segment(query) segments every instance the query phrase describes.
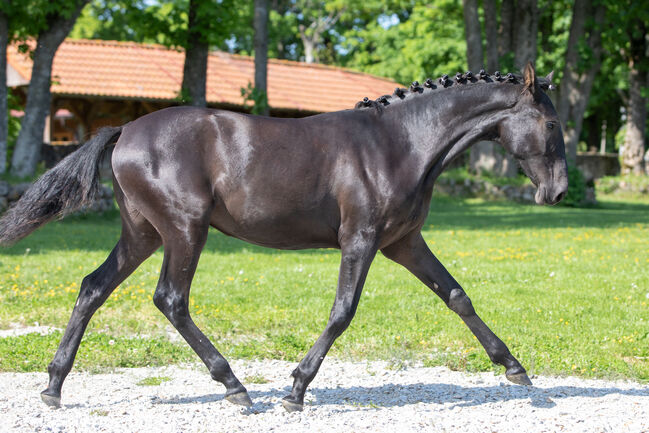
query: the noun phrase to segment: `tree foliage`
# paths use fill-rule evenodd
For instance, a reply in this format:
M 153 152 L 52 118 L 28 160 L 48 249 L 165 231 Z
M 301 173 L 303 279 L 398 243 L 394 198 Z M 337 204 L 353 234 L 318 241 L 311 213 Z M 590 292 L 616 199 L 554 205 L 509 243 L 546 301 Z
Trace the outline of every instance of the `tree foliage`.
M 83 38 L 156 43 L 176 47 L 186 47 L 188 39 L 188 22 L 189 0 L 93 0 L 84 10 L 70 36 L 74 38 Z M 200 18 L 197 22 L 197 27 L 192 30 L 201 34 L 206 42 L 214 48 L 227 50 L 227 40 L 233 36 L 237 29 L 247 24 L 243 18 L 250 15 L 250 5 L 232 0 L 207 0 L 199 3 L 197 14 Z
M 341 47 L 348 52 L 341 58 L 344 65 L 362 70 L 369 73 L 392 78 L 401 83 L 405 83 L 431 76 L 437 76 L 467 69 L 466 53 L 461 2 L 457 0 L 439 0 L 431 3 L 416 1 L 411 8 L 388 14 L 380 15 L 365 26 L 351 29 L 345 33 L 345 40 Z

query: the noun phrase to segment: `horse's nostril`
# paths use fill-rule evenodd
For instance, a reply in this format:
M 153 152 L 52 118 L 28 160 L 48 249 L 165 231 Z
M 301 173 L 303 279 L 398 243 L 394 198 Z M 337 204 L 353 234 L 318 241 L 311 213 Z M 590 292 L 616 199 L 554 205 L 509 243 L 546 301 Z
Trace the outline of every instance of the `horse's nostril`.
M 556 197 L 554 203 L 558 203 L 559 202 L 565 197 L 566 193 L 565 191 L 561 191 Z

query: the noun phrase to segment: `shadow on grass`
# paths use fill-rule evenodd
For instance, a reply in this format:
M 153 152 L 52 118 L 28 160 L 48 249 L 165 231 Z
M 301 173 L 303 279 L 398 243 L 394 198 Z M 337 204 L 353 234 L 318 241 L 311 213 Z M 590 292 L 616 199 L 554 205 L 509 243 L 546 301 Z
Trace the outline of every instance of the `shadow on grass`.
M 484 229 L 501 230 L 539 228 L 601 228 L 616 227 L 649 222 L 649 203 L 601 202 L 597 207 L 583 208 L 574 208 L 559 206 L 539 206 L 531 204 L 521 204 L 504 201 L 496 201 L 484 202 L 472 200 L 461 200 L 448 197 L 436 197 L 433 201 L 424 229 L 432 225 L 437 229 L 463 229 L 467 230 Z
M 315 396 L 315 401 L 307 406 L 341 405 L 342 404 L 356 406 L 352 408 L 341 409 L 340 412 L 356 411 L 360 408 L 367 409 L 376 409 L 414 405 L 420 403 L 432 403 L 442 405 L 451 403 L 449 408 L 477 406 L 485 404 L 518 400 L 528 400 L 531 406 L 539 408 L 551 408 L 557 405 L 554 400 L 577 397 L 600 398 L 613 394 L 636 397 L 649 397 L 649 389 L 622 389 L 613 387 L 557 386 L 547 388 L 525 387 L 509 385 L 501 386 L 463 386 L 443 383 L 433 384 L 416 383 L 407 385 L 391 384 L 373 387 L 310 388 L 310 393 Z M 290 385 L 281 389 L 275 388 L 268 391 L 248 391 L 253 401 L 253 412 L 264 412 L 272 410 L 277 403 L 262 403 L 254 401 L 263 398 L 270 398 L 274 400 L 280 400 L 290 392 Z M 155 400 L 156 404 L 188 404 L 217 402 L 224 398 L 224 392 L 199 396 L 190 396 Z
M 444 197 L 435 197 L 432 203 L 430 212 L 424 228 L 429 228 L 432 224 L 435 229 L 492 230 L 562 228 L 576 227 L 589 228 L 599 228 L 616 227 L 649 221 L 649 204 L 633 203 L 605 202 L 594 208 L 579 209 L 556 206 L 552 207 L 518 204 L 505 201 L 485 202 Z M 62 221 L 52 223 L 40 229 L 14 246 L 0 250 L 1 254 L 20 255 L 59 250 L 105 251 L 107 255 L 114 246 L 119 238 L 121 227 L 119 212 L 116 210 L 102 215 L 93 215 L 69 217 Z M 246 250 L 252 254 L 277 254 L 278 250 L 261 247 L 224 235 L 211 228 L 205 250 L 227 254 Z M 307 250 L 313 254 L 323 253 L 327 250 Z

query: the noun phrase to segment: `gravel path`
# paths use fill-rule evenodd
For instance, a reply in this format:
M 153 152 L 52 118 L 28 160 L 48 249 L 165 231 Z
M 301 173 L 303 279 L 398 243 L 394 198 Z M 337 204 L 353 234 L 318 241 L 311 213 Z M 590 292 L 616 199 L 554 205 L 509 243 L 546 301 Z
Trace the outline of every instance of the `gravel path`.
M 0 373 L 0 432 L 7 432 L 283 432 L 391 432 L 400 431 L 462 432 L 649 432 L 649 386 L 628 382 L 613 382 L 567 378 L 536 377 L 532 388 L 510 385 L 503 377 L 491 373 L 473 374 L 454 372 L 444 368 L 411 367 L 400 371 L 391 370 L 382 362 L 350 363 L 327 359 L 306 395 L 304 412 L 288 414 L 281 406 L 280 399 L 288 392 L 291 381 L 288 376 L 295 364 L 279 361 L 235 361 L 231 363 L 235 372 L 246 384 L 254 404 L 249 410 L 223 401 L 223 388 L 213 382 L 201 365 L 126 369 L 107 374 L 71 373 L 63 387 L 63 407 L 57 410 L 46 407 L 40 400 L 39 393 L 47 383 L 46 373 Z M 137 385 L 141 380 L 153 376 L 172 379 L 155 386 Z

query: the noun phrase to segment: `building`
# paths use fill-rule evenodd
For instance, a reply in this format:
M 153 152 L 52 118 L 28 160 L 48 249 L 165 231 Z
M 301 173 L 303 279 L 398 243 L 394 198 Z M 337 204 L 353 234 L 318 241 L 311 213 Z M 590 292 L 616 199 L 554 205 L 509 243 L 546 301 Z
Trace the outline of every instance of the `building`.
M 54 59 L 52 74 L 52 103 L 43 142 L 50 144 L 72 144 L 84 140 L 101 126 L 119 125 L 161 108 L 180 104 L 178 97 L 182 80 L 184 52 L 159 45 L 97 40 L 76 40 L 68 39 L 61 44 Z M 301 117 L 318 113 L 352 108 L 354 104 L 365 96 L 373 98 L 393 92 L 398 83 L 385 79 L 341 68 L 322 65 L 271 59 L 268 64 L 268 97 L 272 116 L 285 117 Z M 209 54 L 206 95 L 209 106 L 237 111 L 247 111 L 241 90 L 254 80 L 254 58 L 215 51 Z M 8 48 L 8 84 L 24 96 L 30 79 L 32 62 L 28 54 L 19 52 L 16 45 Z

